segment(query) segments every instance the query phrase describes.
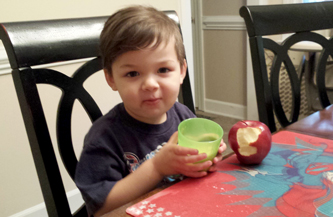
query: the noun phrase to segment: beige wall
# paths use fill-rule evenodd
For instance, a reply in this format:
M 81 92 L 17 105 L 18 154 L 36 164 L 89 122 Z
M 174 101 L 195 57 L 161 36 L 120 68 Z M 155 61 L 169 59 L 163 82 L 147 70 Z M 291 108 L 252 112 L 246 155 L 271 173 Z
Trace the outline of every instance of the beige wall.
M 11 21 L 36 20 L 58 18 L 78 17 L 87 16 L 96 16 L 109 15 L 119 8 L 133 4 L 138 4 L 151 5 L 159 9 L 165 10 L 170 9 L 177 10 L 179 13 L 180 2 L 175 0 L 165 1 L 157 0 L 125 0 L 121 1 L 109 0 L 69 0 L 50 0 L 46 1 L 40 0 L 31 0 L 27 1 L 15 0 L 1 0 L 3 5 L 0 9 L 0 22 Z
M 238 15 L 238 11 L 240 7 L 246 4 L 246 0 L 235 0 L 231 1 L 227 0 L 204 0 L 202 1 L 203 5 L 202 11 L 204 16 L 219 16 L 224 15 L 222 16 L 231 15 Z
M 203 35 L 204 68 L 205 80 L 205 88 L 206 98 L 208 99 L 220 101 L 226 103 L 234 103 L 242 106 L 246 106 L 246 43 L 247 37 L 245 31 L 235 30 L 209 30 L 205 29 Z M 224 0 L 202 0 L 202 6 L 203 16 L 239 16 L 239 11 L 240 7 L 246 4 L 246 0 L 238 0 L 234 1 Z
M 0 216 L 8 216 L 29 208 L 43 202 L 42 196 L 28 142 L 19 107 L 11 76 L 10 74 L 0 75 L 0 145 L 1 149 L 0 154 Z M 125 0 L 121 1 L 99 0 L 59 0 L 55 1 L 35 0 L 24 1 L 14 0 L 2 0 L 2 7 L 0 7 L 0 22 L 49 19 L 58 18 L 81 17 L 109 15 L 117 9 L 129 4 L 148 4 L 163 10 L 172 9 L 180 12 L 180 4 L 179 0 L 158 1 L 154 0 Z M 99 73 L 89 82 L 85 85 L 92 90 L 104 112 L 108 111 L 114 104 L 120 102 L 120 98 L 106 86 L 102 73 Z M 57 107 L 55 102 L 60 96 L 61 92 L 54 88 L 41 85 L 39 88 L 41 92 L 42 103 L 46 105 L 46 111 L 47 121 L 51 131 L 52 140 L 55 141 L 55 134 L 53 130 L 55 127 L 55 111 Z M 90 126 L 90 121 L 80 105 L 76 103 L 73 121 L 74 129 L 77 129 L 73 133 L 76 153 L 79 155 L 81 148 L 84 135 Z M 75 190 L 75 185 L 67 175 L 64 179 L 66 191 Z M 58 66 L 54 69 L 65 70 L 69 75 L 79 64 L 75 64 L 73 65 Z M 100 91 L 105 92 L 105 95 L 99 95 Z M 63 166 L 60 170 L 64 171 Z

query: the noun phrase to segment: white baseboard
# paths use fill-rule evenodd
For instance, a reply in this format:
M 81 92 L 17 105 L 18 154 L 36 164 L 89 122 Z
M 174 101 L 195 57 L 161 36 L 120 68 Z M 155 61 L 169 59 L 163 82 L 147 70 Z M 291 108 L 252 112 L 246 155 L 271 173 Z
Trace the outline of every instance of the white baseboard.
M 205 99 L 205 110 L 203 111 L 210 113 L 225 116 L 242 120 L 246 119 L 246 106 L 241 105 L 232 103 L 217 101 L 218 100 Z
M 47 211 L 46 210 L 45 203 L 41 203 L 37 205 L 22 211 L 13 215 L 9 216 L 10 217 L 48 217 Z M 70 205 L 70 208 L 72 212 L 77 210 L 84 202 L 78 189 L 74 189 L 66 194 Z

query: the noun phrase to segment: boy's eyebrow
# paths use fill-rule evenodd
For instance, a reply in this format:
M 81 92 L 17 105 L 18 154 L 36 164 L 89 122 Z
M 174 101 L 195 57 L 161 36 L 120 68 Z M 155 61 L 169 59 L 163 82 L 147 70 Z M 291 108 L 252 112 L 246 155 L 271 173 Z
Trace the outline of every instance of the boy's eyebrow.
M 135 67 L 135 65 L 133 64 L 124 64 L 119 67 L 121 68 L 128 68 Z
M 135 64 L 127 63 L 122 65 L 121 64 L 120 68 L 131 68 L 137 66 Z M 169 60 L 165 60 L 157 62 L 155 63 L 158 64 L 165 64 L 171 62 L 173 63 L 176 62 L 175 60 L 171 59 Z

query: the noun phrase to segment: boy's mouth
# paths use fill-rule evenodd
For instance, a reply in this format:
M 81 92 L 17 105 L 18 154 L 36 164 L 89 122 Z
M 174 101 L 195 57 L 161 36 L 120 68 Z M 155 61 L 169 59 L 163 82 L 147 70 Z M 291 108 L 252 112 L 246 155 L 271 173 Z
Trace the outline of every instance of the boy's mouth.
M 160 98 L 150 98 L 145 100 L 144 99 L 144 103 L 153 104 L 157 104 L 160 100 Z

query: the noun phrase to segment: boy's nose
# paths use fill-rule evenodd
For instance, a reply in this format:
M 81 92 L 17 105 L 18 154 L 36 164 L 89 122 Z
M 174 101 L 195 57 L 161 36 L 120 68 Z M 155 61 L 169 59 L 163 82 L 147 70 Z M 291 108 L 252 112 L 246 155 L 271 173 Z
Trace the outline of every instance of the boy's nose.
M 155 76 L 147 76 L 144 81 L 142 87 L 143 90 L 146 90 L 151 91 L 156 89 L 160 86 L 159 85 L 157 81 L 154 77 Z

